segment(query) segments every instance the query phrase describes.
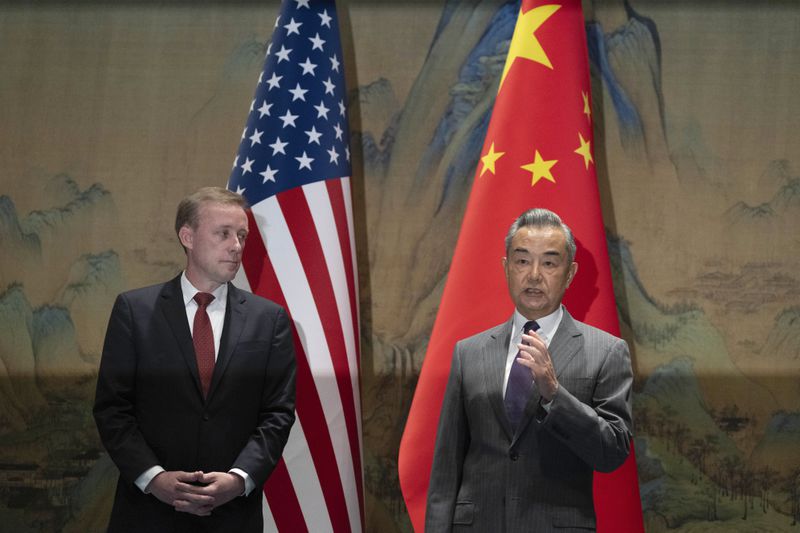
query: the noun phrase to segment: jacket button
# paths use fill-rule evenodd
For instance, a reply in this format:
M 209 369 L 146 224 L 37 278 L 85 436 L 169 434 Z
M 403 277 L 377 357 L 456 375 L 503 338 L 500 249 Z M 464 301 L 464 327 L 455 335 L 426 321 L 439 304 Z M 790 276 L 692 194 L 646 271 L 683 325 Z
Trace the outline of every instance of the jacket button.
M 202 418 L 204 421 L 208 421 L 210 417 L 208 416 L 210 415 L 204 414 L 202 417 Z
M 512 461 L 517 461 L 519 457 L 519 454 L 515 451 L 511 451 L 513 452 L 510 452 L 509 456 Z

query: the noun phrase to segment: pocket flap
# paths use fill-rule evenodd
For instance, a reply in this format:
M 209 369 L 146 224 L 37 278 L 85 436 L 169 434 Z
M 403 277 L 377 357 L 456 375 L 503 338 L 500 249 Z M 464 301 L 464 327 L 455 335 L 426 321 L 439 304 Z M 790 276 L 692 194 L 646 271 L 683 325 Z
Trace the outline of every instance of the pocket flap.
M 474 504 L 471 502 L 457 502 L 455 508 L 453 519 L 453 524 L 464 525 L 468 525 L 473 523 L 474 515 Z

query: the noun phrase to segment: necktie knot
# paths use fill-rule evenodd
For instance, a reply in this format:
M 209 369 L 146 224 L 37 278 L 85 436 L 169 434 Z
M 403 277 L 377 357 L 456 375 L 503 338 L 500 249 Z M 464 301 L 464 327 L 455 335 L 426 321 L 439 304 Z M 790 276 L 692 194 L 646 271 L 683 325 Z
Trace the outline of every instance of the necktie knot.
M 527 333 L 531 331 L 538 331 L 540 328 L 539 324 L 534 320 L 532 320 L 525 323 L 522 329 L 523 333 Z
M 205 309 L 215 298 L 214 294 L 202 292 L 195 293 L 194 299 L 198 305 L 201 309 Z

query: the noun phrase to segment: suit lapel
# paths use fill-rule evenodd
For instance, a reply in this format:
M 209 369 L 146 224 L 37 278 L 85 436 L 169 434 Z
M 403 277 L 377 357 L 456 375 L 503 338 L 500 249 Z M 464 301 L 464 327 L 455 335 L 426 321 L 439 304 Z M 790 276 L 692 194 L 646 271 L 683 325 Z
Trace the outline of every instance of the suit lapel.
M 509 348 L 513 319 L 513 315 L 511 320 L 497 327 L 490 333 L 488 341 L 484 347 L 481 356 L 483 367 L 486 394 L 494 410 L 496 415 L 509 439 L 514 435 L 506 412 L 503 395 L 503 384 L 505 373 L 506 356 Z
M 198 393 L 202 395 L 202 391 L 197 366 L 195 353 L 186 313 L 186 309 L 180 284 L 180 275 L 164 285 L 160 295 L 159 304 L 166 321 L 176 340 L 180 353 L 193 377 Z
M 570 314 L 564 308 L 564 315 L 551 343 L 549 349 L 553 363 L 557 378 L 561 377 L 563 371 L 571 360 L 578 352 L 583 345 L 582 336 Z
M 228 292 L 225 316 L 219 351 L 215 365 L 211 384 L 209 390 L 208 399 L 210 400 L 215 390 L 231 359 L 234 349 L 238 343 L 242 331 L 246 321 L 245 305 L 246 301 L 241 292 L 232 283 L 228 283 Z

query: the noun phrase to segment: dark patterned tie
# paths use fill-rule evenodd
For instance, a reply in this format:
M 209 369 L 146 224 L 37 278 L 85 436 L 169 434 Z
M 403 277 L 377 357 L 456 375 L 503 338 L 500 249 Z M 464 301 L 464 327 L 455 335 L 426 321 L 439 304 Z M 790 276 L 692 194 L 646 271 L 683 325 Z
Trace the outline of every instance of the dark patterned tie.
M 533 377 L 530 369 L 517 361 L 518 353 L 513 362 L 508 379 L 504 401 L 507 414 L 513 428 L 515 431 L 521 419 L 526 405 L 530 396 L 533 381 Z M 523 332 L 537 331 L 539 327 L 538 323 L 534 321 L 527 321 L 523 327 Z
M 213 332 L 207 310 L 208 305 L 216 298 L 210 293 L 199 292 L 193 296 L 198 305 L 193 324 L 193 342 L 195 350 L 198 369 L 204 396 L 207 396 L 211 381 L 215 362 L 215 352 Z

